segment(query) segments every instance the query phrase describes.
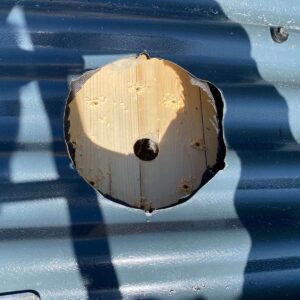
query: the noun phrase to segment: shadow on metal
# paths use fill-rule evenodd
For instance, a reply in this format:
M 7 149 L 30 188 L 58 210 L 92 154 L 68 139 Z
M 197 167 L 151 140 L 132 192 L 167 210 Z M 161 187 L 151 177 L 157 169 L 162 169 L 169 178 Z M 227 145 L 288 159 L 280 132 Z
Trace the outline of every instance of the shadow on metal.
M 290 171 L 300 159 L 299 146 L 292 135 L 289 123 L 288 107 L 286 101 L 272 84 L 263 79 L 259 72 L 255 61 L 251 56 L 251 43 L 247 33 L 241 25 L 235 23 L 233 43 L 239 43 L 238 48 L 233 48 L 237 58 L 227 63 L 232 65 L 229 71 L 222 65 L 208 61 L 206 65 L 198 65 L 194 57 L 173 56 L 172 49 L 182 55 L 186 49 L 184 43 L 177 39 L 172 45 L 172 37 L 144 38 L 139 35 L 120 35 L 116 38 L 97 40 L 97 35 L 86 36 L 80 40 L 77 35 L 48 33 L 39 40 L 39 34 L 32 35 L 33 46 L 37 43 L 41 46 L 47 47 L 53 45 L 66 48 L 83 48 L 88 44 L 93 45 L 96 39 L 100 54 L 113 54 L 139 53 L 145 49 L 153 56 L 160 56 L 178 63 L 198 77 L 212 82 L 221 88 L 226 104 L 224 124 L 225 135 L 229 148 L 237 153 L 241 162 L 241 173 L 234 201 L 239 218 L 251 236 L 251 247 L 246 264 L 241 299 L 297 299 L 299 295 L 299 223 L 300 212 L 299 175 Z M 121 298 L 118 281 L 111 258 L 107 234 L 113 227 L 106 229 L 95 192 L 82 181 L 74 184 L 63 178 L 67 174 L 65 169 L 61 171 L 61 157 L 55 156 L 56 167 L 60 178 L 51 182 L 12 183 L 10 187 L 6 186 L 6 201 L 24 201 L 27 196 L 19 194 L 26 190 L 29 195 L 32 190 L 42 199 L 46 195 L 66 197 L 71 220 L 71 232 L 74 250 L 83 282 L 87 290 L 89 299 L 97 299 L 99 293 L 106 299 L 116 299 Z M 118 14 L 144 11 L 148 17 L 159 17 L 188 19 L 190 14 L 186 7 L 198 12 L 191 17 L 195 22 L 201 18 L 210 22 L 230 21 L 216 1 L 193 1 L 178 3 L 178 12 L 168 12 L 168 4 L 161 10 L 150 10 L 146 1 L 144 7 L 135 7 L 137 1 L 124 1 L 127 5 L 123 7 L 116 2 L 113 7 L 105 6 L 102 11 Z M 51 72 L 60 74 L 63 79 L 67 93 L 67 78 L 71 74 L 84 72 L 84 62 L 81 55 L 70 57 L 75 64 L 70 68 L 58 66 L 50 68 L 29 66 L 20 71 L 18 65 L 10 67 L 8 76 L 20 77 L 26 71 L 29 78 L 41 77 L 46 78 L 51 77 Z M 11 39 L 10 28 L 0 20 L 0 26 L 7 31 L 4 42 L 15 46 L 13 57 L 31 60 L 35 53 L 28 44 L 23 50 Z M 9 142 L 16 139 L 19 128 L 17 123 L 7 121 L 7 130 L 11 138 L 7 143 L 3 143 L 2 151 L 11 152 L 19 148 L 18 142 Z M 61 126 L 63 122 L 63 107 L 60 103 L 43 101 L 49 116 L 54 112 L 61 117 Z M 4 183 L 9 183 L 10 176 L 9 160 L 0 165 Z M 64 144 L 54 139 L 50 147 L 53 152 L 65 154 Z M 238 83 L 234 88 L 237 95 L 236 99 L 228 97 L 232 86 L 222 86 L 221 82 Z M 64 133 L 50 116 L 52 136 Z M 13 103 L 5 113 L 19 114 L 20 106 Z M 6 88 L 18 91 L 25 83 L 23 78 L 22 83 L 14 82 Z M 40 79 L 38 83 L 43 100 L 45 97 L 45 83 Z M 219 26 L 218 37 L 224 36 L 228 28 Z M 4 1 L 3 7 L 9 11 L 15 3 Z M 161 230 L 160 226 L 148 223 L 148 230 Z M 6 74 L 6 66 L 0 66 L 0 74 Z M 44 3 L 54 12 L 63 6 L 54 7 Z M 211 12 L 201 10 L 203 6 L 214 8 Z M 89 236 L 94 238 L 87 244 L 83 242 L 83 237 L 89 240 Z M 97 260 L 100 256 L 105 265 L 99 266 Z M 217 51 L 231 51 L 231 44 L 225 48 Z M 234 123 L 241 115 L 245 116 L 240 123 Z M 54 186 L 53 190 L 49 190 L 49 184 Z M 206 25 L 200 24 L 199 30 Z M 264 42 L 272 43 L 271 35 L 270 40 Z M 29 28 L 31 20 L 27 20 Z M 224 39 L 224 45 L 229 42 Z
M 61 153 L 65 152 L 65 145 L 60 142 L 55 141 L 54 137 L 58 135 L 59 129 L 63 135 L 62 128 L 57 128 L 57 120 L 50 117 L 53 113 L 61 115 L 61 124 L 63 124 L 64 105 L 56 106 L 59 104 L 51 101 L 44 101 L 45 97 L 43 80 L 37 81 L 41 96 L 50 121 L 51 129 L 51 133 L 53 141 L 50 145 L 46 142 L 45 147 L 51 151 L 55 159 L 56 169 L 60 178 L 52 183 L 58 187 L 54 188 L 57 192 L 56 197 L 64 197 L 68 205 L 70 218 L 71 222 L 69 230 L 57 230 L 50 229 L 55 236 L 61 234 L 66 238 L 71 234 L 74 250 L 77 260 L 78 267 L 82 277 L 82 281 L 86 289 L 88 299 L 97 299 L 101 298 L 110 299 L 120 299 L 119 284 L 111 260 L 110 252 L 106 232 L 105 225 L 95 191 L 80 179 L 74 186 L 74 182 L 69 185 L 68 180 L 62 180 L 66 174 L 66 170 L 61 168 L 61 156 L 53 153 Z M 54 196 L 53 189 L 50 188 L 51 182 L 47 181 L 33 181 L 21 183 L 10 183 L 8 190 L 4 189 L 7 201 L 21 201 L 38 199 L 37 196 L 41 199 Z M 26 10 L 19 5 L 12 2 L 6 9 L 11 13 L 15 13 L 13 17 L 1 18 L 6 21 L 11 18 L 13 25 L 19 26 L 24 26 L 20 31 L 23 35 L 29 34 L 30 28 L 30 20 L 26 20 Z M 13 38 L 27 38 L 17 36 L 5 21 L 2 28 L 8 30 L 7 41 L 10 45 L 15 44 L 14 55 L 17 57 L 28 56 L 30 61 L 36 54 L 34 50 L 34 42 L 31 50 L 24 49 L 18 44 L 21 42 Z M 20 150 L 20 145 L 18 145 L 18 134 L 21 125 L 14 121 L 9 128 L 10 132 L 10 139 L 16 142 L 3 144 L 9 152 Z M 83 58 L 79 56 L 72 59 L 76 62 L 76 69 L 69 70 L 63 69 L 65 73 L 65 90 L 68 91 L 68 75 L 74 75 L 74 71 L 79 74 L 83 72 L 84 66 Z M 46 229 L 39 228 L 27 233 L 25 228 L 25 237 L 34 236 L 33 231 L 41 238 L 52 234 Z M 10 161 L 6 160 L 5 165 L 1 165 L 2 172 L 5 170 L 8 182 L 10 179 L 10 169 L 9 165 Z M 20 111 L 20 105 L 14 105 L 14 107 L 8 107 L 7 115 L 12 113 L 18 115 Z M 13 230 L 6 236 L 5 231 L 1 231 L 8 239 L 16 239 L 19 235 L 19 229 L 16 229 L 16 234 L 14 235 Z M 15 98 L 19 97 L 19 91 L 26 82 L 22 82 L 18 87 L 15 83 L 13 87 L 16 93 Z M 35 77 L 39 74 L 37 70 L 29 68 L 27 75 Z M 92 234 L 97 228 L 101 228 L 101 234 Z M 60 45 L 64 42 L 58 39 L 54 39 Z M 33 191 L 32 195 L 28 198 L 28 191 L 30 196 L 30 191 Z M 47 45 L 51 44 L 51 40 L 47 40 Z M 100 266 L 97 257 L 102 261 Z M 20 197 L 16 196 L 19 189 Z M 47 76 L 47 72 L 43 75 Z

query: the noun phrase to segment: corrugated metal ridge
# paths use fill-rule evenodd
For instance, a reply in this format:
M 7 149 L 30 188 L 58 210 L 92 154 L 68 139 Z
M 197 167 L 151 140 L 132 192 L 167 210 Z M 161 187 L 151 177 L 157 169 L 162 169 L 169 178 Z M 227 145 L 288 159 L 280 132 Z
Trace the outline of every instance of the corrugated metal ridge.
M 169 297 L 180 299 L 297 299 L 299 295 L 299 233 L 300 173 L 299 74 L 300 14 L 298 1 L 286 3 L 277 0 L 270 3 L 258 1 L 126 1 L 0 1 L 0 289 L 0 293 L 25 290 L 36 290 L 43 299 L 165 299 Z M 63 134 L 63 114 L 70 80 L 86 71 L 129 54 L 137 54 L 146 49 L 151 55 L 171 60 L 185 68 L 197 77 L 211 81 L 221 89 L 225 99 L 224 129 L 228 149 L 226 159 L 227 167 L 186 203 L 148 215 L 112 202 L 95 193 L 78 175 L 71 165 L 65 149 Z M 278 45 L 271 40 L 270 25 L 287 26 L 290 38 L 284 43 Z

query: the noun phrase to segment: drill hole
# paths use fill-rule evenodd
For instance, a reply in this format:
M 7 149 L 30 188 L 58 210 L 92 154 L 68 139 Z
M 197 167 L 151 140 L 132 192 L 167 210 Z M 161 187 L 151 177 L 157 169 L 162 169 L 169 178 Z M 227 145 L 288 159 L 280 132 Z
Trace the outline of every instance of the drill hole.
M 275 41 L 273 42 L 281 43 L 285 42 L 288 39 L 289 35 L 288 31 L 285 27 L 279 26 L 277 27 L 272 27 L 270 28 L 272 39 Z
M 154 160 L 157 156 L 159 151 L 158 146 L 153 140 L 147 138 L 143 138 L 136 141 L 133 148 L 134 148 L 134 152 L 136 156 L 140 159 L 144 161 L 150 161 Z

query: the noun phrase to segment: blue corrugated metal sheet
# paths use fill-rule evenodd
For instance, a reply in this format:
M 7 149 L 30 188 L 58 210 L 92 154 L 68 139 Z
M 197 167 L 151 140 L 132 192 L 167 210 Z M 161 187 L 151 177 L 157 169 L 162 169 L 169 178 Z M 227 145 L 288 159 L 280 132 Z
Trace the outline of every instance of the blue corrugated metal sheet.
M 12 1 L 2 0 L 0 4 L 0 266 L 0 293 L 29 290 L 37 291 L 43 299 L 164 299 L 168 298 L 191 299 L 268 299 L 297 298 L 300 294 L 299 246 L 300 200 L 300 106 L 299 101 L 300 63 L 299 56 L 300 34 L 300 13 L 298 1 L 213 1 L 209 0 L 104 1 Z M 103 198 L 84 182 L 72 167 L 66 152 L 63 136 L 63 115 L 69 81 L 83 72 L 125 55 L 139 53 L 146 49 L 150 55 L 172 60 L 200 78 L 211 81 L 221 89 L 225 99 L 224 127 L 227 146 L 226 167 L 184 204 L 147 215 L 141 211 L 119 205 Z M 279 45 L 272 40 L 269 28 L 272 24 L 288 27 L 289 39 Z

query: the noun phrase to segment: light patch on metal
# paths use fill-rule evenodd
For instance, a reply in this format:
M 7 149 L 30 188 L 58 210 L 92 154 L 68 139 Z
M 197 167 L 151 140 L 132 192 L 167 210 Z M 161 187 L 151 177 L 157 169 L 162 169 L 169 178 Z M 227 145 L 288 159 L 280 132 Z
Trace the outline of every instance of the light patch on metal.
M 20 105 L 19 128 L 17 138 L 18 143 L 26 143 L 30 142 L 39 143 L 52 143 L 52 136 L 51 127 L 48 115 L 41 94 L 39 86 L 37 81 L 32 81 L 27 84 L 21 87 L 19 93 Z
M 18 144 L 35 143 L 40 143 L 51 144 L 52 140 L 52 135 L 50 122 L 41 94 L 37 81 L 32 81 L 21 87 L 19 93 L 20 105 L 19 128 L 16 141 L 17 140 Z M 22 151 L 18 150 L 12 153 L 10 160 L 10 177 L 11 181 L 17 183 L 39 181 L 46 181 L 58 179 L 59 176 L 56 167 L 54 156 L 51 150 L 39 151 Z
M 45 198 L 28 201 L 29 200 L 21 200 L 16 203 L 15 201 L 10 201 L 6 202 L 1 205 L 1 211 L 2 215 L 0 219 L 0 225 L 2 229 L 12 229 L 17 228 L 28 229 L 45 227 L 46 228 L 52 228 L 53 224 L 53 216 L 55 216 L 55 226 L 65 227 L 69 234 L 69 224 L 71 223 L 68 204 L 68 200 L 64 197 L 53 197 L 49 198 Z M 32 217 L 34 214 L 34 218 Z
M 15 183 L 30 182 L 38 182 L 45 181 L 54 180 L 59 178 L 54 158 L 54 155 L 52 151 L 17 151 L 12 154 L 10 161 L 10 180 Z
M 30 51 L 30 52 L 34 51 L 34 47 L 31 38 L 29 29 L 28 29 L 23 8 L 17 5 L 12 8 L 7 18 L 7 23 L 11 25 L 13 28 L 15 32 L 16 36 L 16 41 L 19 48 L 26 51 Z
M 36 294 L 31 292 L 12 292 L 2 295 L 0 293 L 0 300 L 40 300 L 40 298 L 36 292 Z
M 107 64 L 123 58 L 125 56 L 120 54 L 110 55 L 104 55 L 100 54 L 102 55 L 83 55 L 84 67 L 84 69 L 88 70 L 89 69 L 95 69 L 103 66 Z M 128 57 L 135 57 L 135 55 L 133 53 L 132 55 L 128 55 Z

